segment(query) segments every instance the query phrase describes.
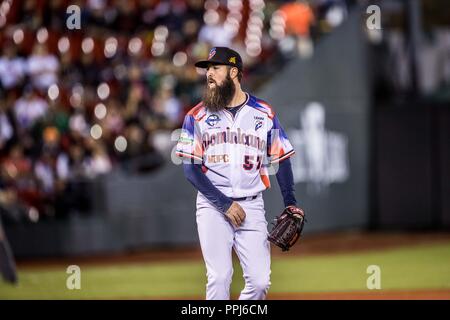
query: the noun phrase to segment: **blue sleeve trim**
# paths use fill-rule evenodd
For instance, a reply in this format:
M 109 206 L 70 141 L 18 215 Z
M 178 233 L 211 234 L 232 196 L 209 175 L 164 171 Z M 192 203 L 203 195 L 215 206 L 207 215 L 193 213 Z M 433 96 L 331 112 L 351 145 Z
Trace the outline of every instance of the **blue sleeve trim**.
M 289 157 L 279 163 L 279 168 L 276 176 L 282 195 L 285 207 L 292 205 L 297 205 L 297 201 L 295 197 L 294 188 L 294 182 L 292 168 L 291 163 Z
M 229 208 L 232 204 L 233 200 L 226 196 L 219 190 L 215 187 L 202 171 L 201 164 L 194 164 L 184 163 L 183 166 L 184 172 L 187 179 L 191 184 L 209 200 L 220 212 L 225 213 Z

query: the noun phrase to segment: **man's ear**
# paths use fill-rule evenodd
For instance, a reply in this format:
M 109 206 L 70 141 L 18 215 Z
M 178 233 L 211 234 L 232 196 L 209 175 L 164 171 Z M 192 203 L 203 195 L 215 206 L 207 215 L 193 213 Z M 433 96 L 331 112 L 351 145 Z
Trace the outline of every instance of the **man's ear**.
M 235 67 L 231 67 L 230 72 L 230 77 L 233 79 L 237 77 L 238 73 L 238 69 Z

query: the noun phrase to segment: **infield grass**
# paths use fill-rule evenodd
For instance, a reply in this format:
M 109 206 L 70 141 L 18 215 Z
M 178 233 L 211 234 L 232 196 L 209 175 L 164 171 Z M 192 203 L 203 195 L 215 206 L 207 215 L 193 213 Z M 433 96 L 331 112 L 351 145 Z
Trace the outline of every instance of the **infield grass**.
M 450 289 L 450 243 L 419 245 L 406 248 L 388 249 L 380 251 L 314 256 L 299 256 L 289 255 L 272 257 L 271 293 L 306 292 L 329 292 L 362 291 L 367 290 L 366 283 L 368 276 L 367 269 L 368 265 L 378 265 L 381 270 L 381 288 L 406 290 L 419 289 Z M 155 262 L 109 265 L 81 265 L 81 290 L 69 290 L 66 286 L 67 277 L 66 266 L 40 267 L 19 268 L 19 285 L 12 286 L 0 281 L 0 299 L 159 299 L 204 297 L 206 278 L 203 260 L 191 261 Z M 233 277 L 232 294 L 237 295 L 243 287 L 242 271 L 236 260 Z M 75 258 L 73 264 L 77 264 Z

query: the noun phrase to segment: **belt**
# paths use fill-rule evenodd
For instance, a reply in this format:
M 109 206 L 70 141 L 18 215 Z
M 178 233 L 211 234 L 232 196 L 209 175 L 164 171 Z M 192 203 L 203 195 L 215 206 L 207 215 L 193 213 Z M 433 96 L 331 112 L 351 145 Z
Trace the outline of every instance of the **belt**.
M 253 196 L 246 197 L 234 198 L 230 198 L 234 201 L 238 201 L 251 200 L 257 199 L 256 198 L 259 196 L 257 195 Z

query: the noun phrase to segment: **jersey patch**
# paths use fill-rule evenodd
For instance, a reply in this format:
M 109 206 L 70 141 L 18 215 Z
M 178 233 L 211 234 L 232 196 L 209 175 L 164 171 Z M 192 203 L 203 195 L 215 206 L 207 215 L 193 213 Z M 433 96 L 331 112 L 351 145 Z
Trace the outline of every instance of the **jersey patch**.
M 212 115 L 209 115 L 205 121 L 209 126 L 213 127 L 221 120 L 219 116 L 215 114 L 210 114 Z
M 255 127 L 255 131 L 256 131 L 262 127 L 263 123 L 261 120 L 257 120 L 259 121 L 256 121 Z

